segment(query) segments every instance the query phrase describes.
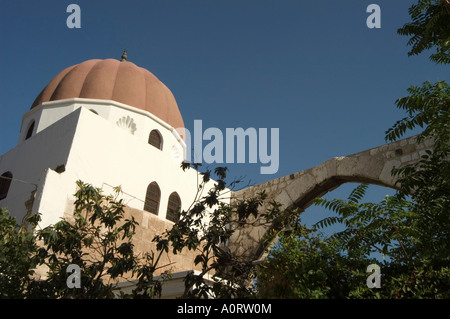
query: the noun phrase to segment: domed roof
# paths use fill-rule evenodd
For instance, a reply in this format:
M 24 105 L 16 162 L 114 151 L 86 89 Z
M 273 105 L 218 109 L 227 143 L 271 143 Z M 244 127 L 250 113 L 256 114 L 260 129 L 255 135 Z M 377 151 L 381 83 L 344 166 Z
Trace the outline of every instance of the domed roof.
M 83 98 L 111 100 L 129 105 L 151 113 L 175 128 L 184 128 L 183 120 L 175 99 L 171 92 L 157 77 L 147 70 L 137 66 L 133 63 L 125 60 L 121 61 L 114 59 L 92 59 L 67 68 L 53 78 L 37 97 L 31 107 L 32 108 L 44 102 L 60 100 L 70 98 Z

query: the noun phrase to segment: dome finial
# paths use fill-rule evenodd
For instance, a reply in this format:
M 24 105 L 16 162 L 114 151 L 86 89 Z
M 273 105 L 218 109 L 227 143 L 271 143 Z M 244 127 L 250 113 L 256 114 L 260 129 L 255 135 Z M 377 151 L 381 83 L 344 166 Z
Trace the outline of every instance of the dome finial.
M 128 60 L 127 59 L 127 50 L 125 50 L 122 55 L 121 58 L 121 62 Z

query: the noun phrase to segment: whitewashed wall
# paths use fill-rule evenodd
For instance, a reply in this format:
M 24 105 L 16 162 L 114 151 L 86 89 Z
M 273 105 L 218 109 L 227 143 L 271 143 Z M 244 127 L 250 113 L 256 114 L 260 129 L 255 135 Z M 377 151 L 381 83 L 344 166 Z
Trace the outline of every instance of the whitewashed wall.
M 30 183 L 12 182 L 7 199 L 0 201 L 0 207 L 7 206 L 20 223 L 26 212 L 24 204 L 33 190 L 37 190 L 32 212 L 42 213 L 41 227 L 56 223 L 66 213 L 71 213 L 76 188 L 75 181 L 81 180 L 112 193 L 112 187 L 120 186 L 123 192 L 122 196 L 128 206 L 143 210 L 147 186 L 154 181 L 158 183 L 161 193 L 158 218 L 165 219 L 168 199 L 172 192 L 177 192 L 182 202 L 182 209 L 187 209 L 194 200 L 197 190 L 197 172 L 191 169 L 184 172 L 180 167 L 182 154 L 174 154 L 174 148 L 184 152 L 185 144 L 170 126 L 146 112 L 115 102 L 109 104 L 99 100 L 72 99 L 63 101 L 47 102 L 24 115 L 18 146 L 0 157 L 0 174 L 6 171 L 11 171 L 14 177 Z M 163 138 L 163 151 L 148 144 L 148 137 L 151 129 L 158 129 Z M 132 129 L 118 126 L 118 119 L 131 117 L 134 124 Z M 27 140 L 24 139 L 31 119 L 36 121 L 34 135 Z M 65 171 L 59 174 L 53 170 L 60 165 L 65 165 Z M 212 188 L 214 180 L 207 186 Z M 98 115 L 90 111 L 95 110 Z

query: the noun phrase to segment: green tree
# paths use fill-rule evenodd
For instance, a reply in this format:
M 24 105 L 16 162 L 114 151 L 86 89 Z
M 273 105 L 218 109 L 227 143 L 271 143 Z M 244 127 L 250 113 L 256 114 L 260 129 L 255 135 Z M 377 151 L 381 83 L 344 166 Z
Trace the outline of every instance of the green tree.
M 405 129 L 412 129 L 418 126 L 426 128 L 417 137 L 417 142 L 421 143 L 428 139 L 434 142 L 433 149 L 426 152 L 417 163 L 393 170 L 393 174 L 397 175 L 400 188 L 398 195 L 404 198 L 412 193 L 413 210 L 417 215 L 417 222 L 420 227 L 420 236 L 421 242 L 417 247 L 422 253 L 425 249 L 430 258 L 437 256 L 441 258 L 449 254 L 450 250 L 450 164 L 449 159 L 450 145 L 449 141 L 450 127 L 450 86 L 444 82 L 433 84 L 427 82 L 421 87 L 411 87 L 409 91 L 411 95 L 397 101 L 398 107 L 408 110 L 408 117 L 398 122 L 387 133 L 387 140 L 393 140 L 402 135 Z
M 444 269 L 449 266 L 450 258 L 450 163 L 449 159 L 450 145 L 450 87 L 444 80 L 436 83 L 425 82 L 421 87 L 413 86 L 408 89 L 409 96 L 398 99 L 396 105 L 407 112 L 407 117 L 395 123 L 393 127 L 386 132 L 386 141 L 395 141 L 407 131 L 416 128 L 424 129 L 417 137 L 417 142 L 421 143 L 429 139 L 434 143 L 433 148 L 423 155 L 418 163 L 393 170 L 393 174 L 397 176 L 400 189 L 398 196 L 405 199 L 411 193 L 413 205 L 412 210 L 417 216 L 415 223 L 418 230 L 416 253 L 412 258 L 424 265 L 431 267 L 435 270 Z M 437 52 L 430 56 L 431 60 L 441 64 L 450 64 L 450 4 L 449 0 L 433 1 L 426 1 L 422 0 L 410 8 L 410 12 L 413 22 L 405 25 L 398 33 L 412 36 L 409 42 L 413 47 L 409 54 L 417 54 L 426 49 L 435 48 Z
M 132 298 L 152 298 L 160 296 L 162 280 L 155 280 L 153 276 L 163 252 L 135 253 L 132 241 L 137 224 L 134 218 L 126 219 L 124 215 L 124 203 L 117 197 L 121 190 L 117 187 L 115 195 L 104 195 L 100 189 L 79 181 L 75 204 L 73 219 L 64 219 L 43 229 L 38 229 L 40 214 L 33 214 L 26 219 L 31 229 L 18 226 L 14 218 L 10 217 L 5 209 L 0 210 L 0 298 L 7 298 Z M 77 265 L 80 270 L 80 288 L 69 287 L 67 281 L 69 276 L 67 272 L 69 265 Z M 117 282 L 126 280 L 131 277 L 137 281 L 136 288 L 129 294 L 124 294 L 118 289 Z M 46 269 L 46 278 L 37 278 L 37 267 Z
M 138 281 L 137 288 L 129 295 L 122 294 L 121 297 L 155 297 L 160 295 L 161 289 L 161 283 L 153 280 L 153 273 L 156 268 L 157 261 L 151 253 L 139 255 L 135 253 L 132 241 L 137 224 L 133 217 L 126 219 L 124 215 L 124 205 L 121 199 L 116 198 L 120 192 L 120 188 L 115 189 L 115 195 L 104 195 L 101 190 L 83 182 L 77 181 L 78 188 L 75 197 L 73 220 L 63 219 L 55 224 L 36 231 L 36 239 L 41 243 L 34 254 L 40 265 L 45 265 L 48 270 L 47 274 L 48 278 L 34 281 L 27 291 L 26 298 L 112 298 L 120 295 L 116 283 L 127 279 L 134 275 Z M 68 275 L 67 270 L 70 265 L 77 265 L 80 269 L 80 288 L 69 287 L 67 283 Z
M 226 168 L 217 167 L 213 172 L 208 170 L 198 174 L 200 178 L 196 199 L 186 211 L 182 211 L 177 222 L 163 233 L 154 237 L 156 247 L 153 251 L 136 253 L 132 239 L 139 224 L 132 218 L 125 218 L 123 201 L 119 197 L 121 189 L 116 187 L 114 195 L 104 195 L 102 190 L 78 180 L 73 215 L 43 229 L 38 229 L 40 214 L 33 214 L 27 218 L 31 229 L 18 226 L 5 210 L 0 211 L 0 297 L 8 298 L 152 298 L 161 296 L 162 282 L 166 278 L 171 278 L 167 272 L 157 281 L 154 276 L 155 271 L 164 266 L 160 264 L 162 253 L 178 254 L 185 249 L 196 252 L 194 263 L 202 269 L 199 274 L 189 273 L 185 279 L 184 298 L 212 298 L 252 297 L 255 293 L 251 286 L 254 275 L 253 260 L 236 257 L 229 250 L 227 244 L 236 227 L 257 223 L 271 223 L 280 212 L 277 204 L 263 214 L 258 213 L 266 195 L 262 193 L 255 198 L 241 201 L 233 206 L 222 201 L 229 194 L 226 179 Z M 80 288 L 74 288 L 66 284 L 69 276 L 67 272 L 69 265 L 77 265 L 80 270 Z M 129 294 L 122 293 L 116 282 L 134 279 L 137 287 Z M 46 268 L 46 277 L 40 278 L 35 277 L 37 267 Z M 217 177 L 211 190 L 206 188 L 212 175 Z M 232 187 L 240 181 L 233 181 L 228 186 Z M 189 169 L 190 165 L 183 165 L 183 169 Z M 191 165 L 197 170 L 198 165 Z
M 396 264 L 396 271 L 403 271 L 413 245 L 415 229 L 411 228 L 408 221 L 412 218 L 411 202 L 388 196 L 379 204 L 367 203 L 360 203 L 368 187 L 364 183 L 353 190 L 347 200 L 337 199 L 332 200 L 318 199 L 315 203 L 335 212 L 336 216 L 326 218 L 317 223 L 312 229 L 308 229 L 298 220 L 291 234 L 282 233 L 280 243 L 262 266 L 258 279 L 260 296 L 267 297 L 306 298 L 391 297 L 390 287 L 387 283 L 387 278 L 397 278 L 389 267 Z M 380 264 L 384 275 L 382 289 L 370 290 L 366 284 L 366 269 L 369 264 Z M 344 225 L 344 230 L 327 237 L 319 230 L 337 224 Z
M 318 199 L 315 203 L 335 212 L 336 216 L 326 218 L 317 223 L 312 229 L 308 229 L 298 220 L 291 233 L 281 233 L 280 240 L 267 259 L 260 267 L 258 278 L 258 292 L 260 297 L 267 298 L 450 298 L 450 266 L 446 238 L 442 238 L 426 243 L 423 238 L 424 228 L 420 213 L 416 213 L 414 203 L 399 196 L 386 196 L 379 204 L 371 203 L 361 203 L 367 187 L 364 183 L 354 189 L 347 200 L 337 199 L 332 200 Z M 380 289 L 369 289 L 366 284 L 366 268 L 371 264 L 380 265 L 382 272 L 382 285 Z M 344 230 L 329 236 L 323 235 L 319 230 L 336 224 L 344 225 Z M 435 237 L 441 234 L 438 229 L 425 236 Z M 436 245 L 443 255 L 430 255 L 430 252 L 436 253 Z M 428 230 L 430 225 L 425 225 Z
M 435 48 L 437 52 L 430 54 L 430 59 L 435 62 L 445 64 L 450 62 L 450 26 L 449 22 L 450 10 L 450 2 L 447 0 L 419 0 L 417 4 L 410 6 L 409 13 L 412 20 L 397 31 L 401 35 L 412 36 L 407 44 L 413 47 L 408 53 L 410 56 L 419 54 L 426 50 Z
M 37 264 L 37 260 L 30 257 L 37 249 L 34 235 L 26 228 L 18 226 L 15 219 L 9 216 L 8 210 L 2 208 L 0 211 L 0 298 L 19 298 L 23 297 L 32 281 L 33 270 Z M 35 220 L 32 225 L 35 226 Z
M 229 196 L 229 192 L 239 181 L 226 182 L 227 169 L 223 167 L 217 167 L 213 172 L 208 169 L 200 173 L 201 179 L 199 183 L 197 198 L 189 209 L 181 212 L 179 222 L 163 234 L 155 237 L 159 249 L 166 251 L 171 250 L 173 254 L 180 253 L 182 249 L 186 248 L 197 252 L 194 262 L 202 268 L 199 274 L 190 273 L 185 279 L 185 291 L 182 298 L 247 298 L 256 296 L 252 284 L 255 274 L 255 270 L 252 258 L 242 258 L 233 254 L 228 247 L 228 243 L 232 235 L 238 227 L 251 226 L 256 224 L 261 225 L 265 223 L 270 224 L 279 219 L 280 212 L 278 203 L 272 203 L 267 211 L 260 213 L 259 209 L 266 199 L 264 191 L 253 198 L 238 201 L 233 205 L 228 204 L 221 200 Z M 206 196 L 200 196 L 213 174 L 216 178 L 213 189 L 209 189 Z M 199 165 L 195 164 L 191 165 L 185 164 L 182 169 L 198 169 Z

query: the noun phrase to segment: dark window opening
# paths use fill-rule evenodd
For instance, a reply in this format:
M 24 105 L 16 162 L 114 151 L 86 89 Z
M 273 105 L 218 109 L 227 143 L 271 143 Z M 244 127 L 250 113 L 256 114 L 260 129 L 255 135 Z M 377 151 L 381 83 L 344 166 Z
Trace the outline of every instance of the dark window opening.
M 32 135 L 33 133 L 35 122 L 34 120 L 33 120 L 29 127 L 26 135 L 25 140 L 29 139 Z
M 12 180 L 13 176 L 11 172 L 4 172 L 0 177 L 0 200 L 4 199 L 7 197 L 8 193 Z
M 166 215 L 166 219 L 167 219 L 173 222 L 178 222 L 180 216 L 181 206 L 181 200 L 179 196 L 176 192 L 173 192 L 169 197 L 167 211 Z
M 162 150 L 162 137 L 158 130 L 152 130 L 150 133 L 148 141 L 148 143 L 161 150 Z
M 144 210 L 145 210 L 154 214 L 158 215 L 159 206 L 160 200 L 160 193 L 161 195 L 160 189 L 157 183 L 156 182 L 152 182 L 148 187 L 147 189 L 145 201 L 144 206 Z

